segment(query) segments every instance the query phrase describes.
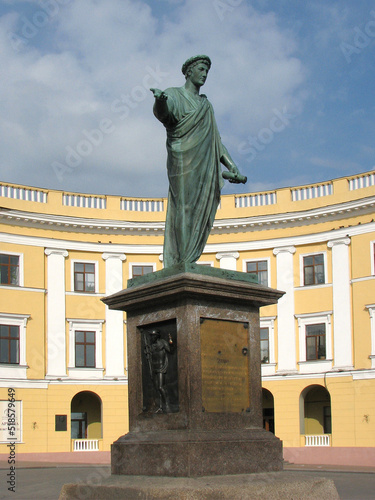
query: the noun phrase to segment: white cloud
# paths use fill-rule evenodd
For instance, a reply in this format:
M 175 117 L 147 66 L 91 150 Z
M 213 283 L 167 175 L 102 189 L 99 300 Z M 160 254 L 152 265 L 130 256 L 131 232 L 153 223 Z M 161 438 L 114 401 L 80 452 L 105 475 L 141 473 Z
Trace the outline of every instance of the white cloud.
M 164 196 L 168 190 L 165 169 L 165 130 L 152 114 L 153 98 L 147 87 L 152 85 L 161 88 L 184 85 L 184 78 L 180 69 L 185 59 L 198 53 L 207 53 L 212 59 L 213 65 L 203 91 L 213 103 L 222 136 L 229 139 L 227 145 L 235 157 L 238 144 L 268 124 L 275 110 L 286 106 L 291 113 L 300 113 L 305 97 L 300 91 L 307 75 L 303 65 L 296 56 L 297 42 L 290 33 L 281 29 L 274 14 L 259 14 L 245 2 L 225 13 L 225 19 L 221 20 L 212 2 L 191 1 L 174 5 L 172 14 L 156 17 L 148 4 L 134 0 L 109 0 L 105 2 L 81 0 L 65 5 L 47 26 L 15 50 L 8 33 L 20 33 L 22 11 L 18 9 L 0 19 L 0 63 L 6 76 L 0 83 L 0 91 L 3 98 L 0 107 L 0 144 L 1 150 L 0 173 L 3 180 L 69 190 L 100 192 L 119 192 L 130 195 Z M 66 171 L 59 181 L 50 165 L 56 161 L 64 164 L 69 148 L 77 149 L 87 137 L 84 133 L 97 129 L 104 118 L 112 123 L 111 133 L 104 133 L 99 145 L 93 146 L 91 154 L 82 157 L 79 165 Z

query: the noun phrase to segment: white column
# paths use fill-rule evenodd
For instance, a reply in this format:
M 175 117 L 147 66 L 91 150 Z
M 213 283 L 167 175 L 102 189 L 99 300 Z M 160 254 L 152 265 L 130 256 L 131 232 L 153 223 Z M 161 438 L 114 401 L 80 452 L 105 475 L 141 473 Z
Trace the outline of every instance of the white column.
M 277 279 L 277 289 L 285 292 L 285 295 L 279 299 L 277 306 L 278 340 L 278 372 L 296 372 L 296 339 L 294 314 L 295 310 L 294 305 L 294 283 L 293 260 L 293 255 L 296 251 L 294 246 L 274 248 L 273 252 L 276 257 Z
M 46 377 L 59 378 L 66 377 L 66 323 L 65 319 L 66 315 L 65 310 L 65 259 L 68 255 L 67 250 L 46 248 L 45 253 L 47 256 L 47 372 Z
M 352 326 L 350 285 L 350 272 L 349 253 L 350 237 L 328 241 L 328 248 L 332 248 L 332 274 L 333 296 L 333 324 L 334 346 L 334 369 L 353 369 L 353 363 Z
M 236 261 L 239 257 L 239 253 L 237 252 L 224 252 L 222 253 L 218 253 L 217 252 L 216 257 L 220 262 L 220 268 L 230 270 L 236 271 L 237 267 Z
M 124 356 L 124 331 L 123 312 L 109 309 L 106 305 L 106 377 L 114 378 L 125 378 L 124 371 L 125 371 Z M 111 295 L 123 289 L 123 277 L 122 262 L 126 260 L 125 254 L 115 253 L 104 253 L 102 257 L 106 264 L 106 295 Z

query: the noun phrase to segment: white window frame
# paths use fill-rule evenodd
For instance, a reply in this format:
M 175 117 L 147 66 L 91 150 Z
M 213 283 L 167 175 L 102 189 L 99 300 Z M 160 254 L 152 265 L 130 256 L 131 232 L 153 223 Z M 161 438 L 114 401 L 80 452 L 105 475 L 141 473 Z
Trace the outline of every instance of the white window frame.
M 3 255 L 18 256 L 19 258 L 19 281 L 18 285 L 10 285 L 0 284 L 1 287 L 11 288 L 22 287 L 24 286 L 24 257 L 23 253 L 14 252 L 8 251 L 2 251 L 1 249 L 0 254 Z
M 269 362 L 265 364 L 261 364 L 261 368 L 262 376 L 274 375 L 276 370 L 275 351 L 275 339 L 274 324 L 276 316 L 270 317 L 260 317 L 260 328 L 268 328 L 269 334 Z
M 365 306 L 369 313 L 370 317 L 370 321 L 371 341 L 371 353 L 369 357 L 371 361 L 371 368 L 374 369 L 375 367 L 375 304 L 370 304 L 372 305 L 367 305 Z
M 136 266 L 152 266 L 153 270 L 152 272 L 155 272 L 156 270 L 156 263 L 150 262 L 132 262 L 130 263 L 129 264 L 129 279 L 133 279 L 133 267 Z
M 298 322 L 299 336 L 299 359 L 298 363 L 300 373 L 322 373 L 332 369 L 332 329 L 331 325 L 332 321 L 332 311 L 295 315 Z M 306 360 L 306 326 L 313 325 L 316 324 L 325 324 L 326 350 L 326 360 Z
M 74 258 L 71 262 L 71 292 L 78 295 L 85 295 L 85 296 L 89 295 L 98 294 L 99 292 L 99 262 L 95 260 L 75 259 Z M 95 268 L 95 288 L 94 292 L 75 291 L 74 286 L 74 267 L 75 263 L 90 264 L 94 264 Z
M 328 283 L 327 278 L 327 252 L 323 250 L 324 251 L 311 252 L 302 254 L 301 253 L 299 257 L 300 261 L 300 286 L 304 288 L 309 287 L 315 287 L 315 288 L 319 287 L 324 286 Z M 314 256 L 316 255 L 320 255 L 322 254 L 323 256 L 324 268 L 324 283 L 316 284 L 305 285 L 304 282 L 304 257 Z
M 18 326 L 20 335 L 19 346 L 19 364 L 0 364 L 0 378 L 10 379 L 14 378 L 27 379 L 26 370 L 27 372 L 26 357 L 26 329 L 27 321 L 30 317 L 30 315 L 0 313 L 0 323 L 5 325 Z
M 270 287 L 271 285 L 271 261 L 270 257 L 262 257 L 260 258 L 251 258 L 243 260 L 243 272 L 247 273 L 247 263 L 265 261 L 267 261 L 267 286 Z
M 68 372 L 68 376 L 72 378 L 82 379 L 103 378 L 103 363 L 102 340 L 102 326 L 105 320 L 67 319 L 69 326 L 69 351 Z M 91 331 L 95 332 L 95 368 L 75 367 L 75 331 Z

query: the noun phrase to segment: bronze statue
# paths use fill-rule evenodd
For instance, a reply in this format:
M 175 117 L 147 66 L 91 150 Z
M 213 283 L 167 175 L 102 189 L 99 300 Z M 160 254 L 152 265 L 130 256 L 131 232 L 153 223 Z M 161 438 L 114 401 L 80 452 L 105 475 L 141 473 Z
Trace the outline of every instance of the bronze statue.
M 167 165 L 169 184 L 168 204 L 164 244 L 164 267 L 168 267 L 181 263 L 193 263 L 198 260 L 203 251 L 213 224 L 219 202 L 223 181 L 220 163 L 230 171 L 224 176 L 232 183 L 245 183 L 247 179 L 241 175 L 220 138 L 212 106 L 205 95 L 200 93 L 200 88 L 205 83 L 211 64 L 210 57 L 203 55 L 198 55 L 187 60 L 181 68 L 186 80 L 185 86 L 169 88 L 164 91 L 155 88 L 151 89 L 155 97 L 154 114 L 166 127 L 168 156 Z
M 159 397 L 157 403 L 158 407 L 155 413 L 163 412 L 167 413 L 171 412 L 168 395 L 165 384 L 165 379 L 168 368 L 168 353 L 171 353 L 173 346 L 173 341 L 171 335 L 168 336 L 168 342 L 162 338 L 159 330 L 154 329 L 149 332 L 147 338 L 145 335 L 145 353 L 149 368 L 151 378 L 157 393 Z

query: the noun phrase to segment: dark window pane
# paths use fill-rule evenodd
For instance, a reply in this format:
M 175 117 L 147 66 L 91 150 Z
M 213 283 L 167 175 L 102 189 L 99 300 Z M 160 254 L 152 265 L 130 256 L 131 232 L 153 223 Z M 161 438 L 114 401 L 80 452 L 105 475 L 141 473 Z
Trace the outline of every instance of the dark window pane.
M 88 291 L 95 291 L 95 279 L 94 275 L 88 274 L 86 274 L 85 277 L 85 290 Z
M 322 265 L 317 265 L 319 266 L 315 266 L 315 270 L 316 282 L 317 283 L 319 284 L 324 283 L 325 279 L 324 278 L 324 266 Z
M 13 266 L 18 266 L 19 264 L 19 257 L 17 256 L 10 256 L 10 264 Z
M 19 327 L 17 326 L 10 326 L 10 336 L 14 338 L 19 338 Z
M 95 265 L 93 264 L 85 264 L 85 272 L 88 273 L 94 273 L 95 271 Z
M 84 359 L 85 346 L 83 345 L 76 344 L 76 367 L 83 367 L 85 366 Z
M 323 264 L 324 262 L 323 258 L 323 254 L 319 254 L 314 256 L 315 257 L 314 261 L 315 259 L 315 264 Z
M 329 406 L 327 406 L 323 408 L 324 426 L 324 433 L 327 434 L 331 434 L 331 407 Z
M 306 331 L 307 335 L 321 335 L 325 334 L 325 324 L 324 323 L 320 324 L 306 325 Z
M 19 363 L 19 341 L 17 340 L 11 340 L 10 343 L 10 363 L 17 364 L 15 363 Z
M 269 361 L 269 347 L 268 340 L 261 340 L 260 344 L 261 358 L 261 363 L 268 363 Z
M 313 265 L 313 256 L 306 256 L 308 257 L 304 257 L 304 266 L 309 266 Z
M 258 283 L 262 285 L 267 286 L 268 284 L 268 280 L 267 271 L 262 271 L 258 273 Z
M 86 348 L 86 367 L 95 367 L 95 347 L 92 345 L 87 345 Z
M 71 439 L 79 439 L 80 424 L 78 421 L 74 420 L 72 420 L 71 423 Z
M 77 420 L 85 420 L 87 415 L 86 412 L 72 412 L 71 414 L 71 418 Z
M 2 339 L 0 339 L 0 362 L 3 363 L 8 363 L 10 362 L 9 357 L 9 345 L 8 340 Z
M 10 270 L 10 284 L 14 285 L 18 285 L 19 283 L 19 268 L 17 267 L 11 267 Z
M 0 264 L 8 264 L 9 262 L 9 257 L 8 255 L 0 254 Z
M 258 264 L 258 270 L 267 270 L 267 261 L 259 261 Z
M 311 336 L 306 338 L 306 359 L 308 360 L 312 360 L 316 359 L 316 348 L 315 337 Z
M 313 268 L 312 267 L 308 267 L 304 269 L 304 284 L 307 285 L 313 284 L 314 282 Z
M 75 334 L 76 342 L 83 343 L 84 341 L 84 332 L 82 331 L 76 331 Z
M 268 328 L 260 328 L 260 338 L 263 340 L 267 339 L 268 341 L 269 332 Z
M 83 281 L 83 274 L 76 274 L 75 277 L 75 285 L 74 287 L 75 291 L 82 291 L 84 290 Z
M 132 277 L 142 276 L 153 272 L 153 266 L 146 265 L 144 266 L 133 266 L 132 269 Z
M 75 272 L 83 272 L 84 270 L 84 264 L 82 263 L 76 263 L 75 262 L 74 267 Z
M 0 274 L 1 280 L 1 284 L 9 284 L 9 267 L 7 266 L 1 266 L 0 270 L 1 276 Z
M 95 341 L 95 332 L 86 332 L 86 342 L 90 343 L 94 343 Z
M 257 267 L 255 262 L 248 262 L 247 265 L 247 272 L 251 272 L 255 271 L 256 273 Z

